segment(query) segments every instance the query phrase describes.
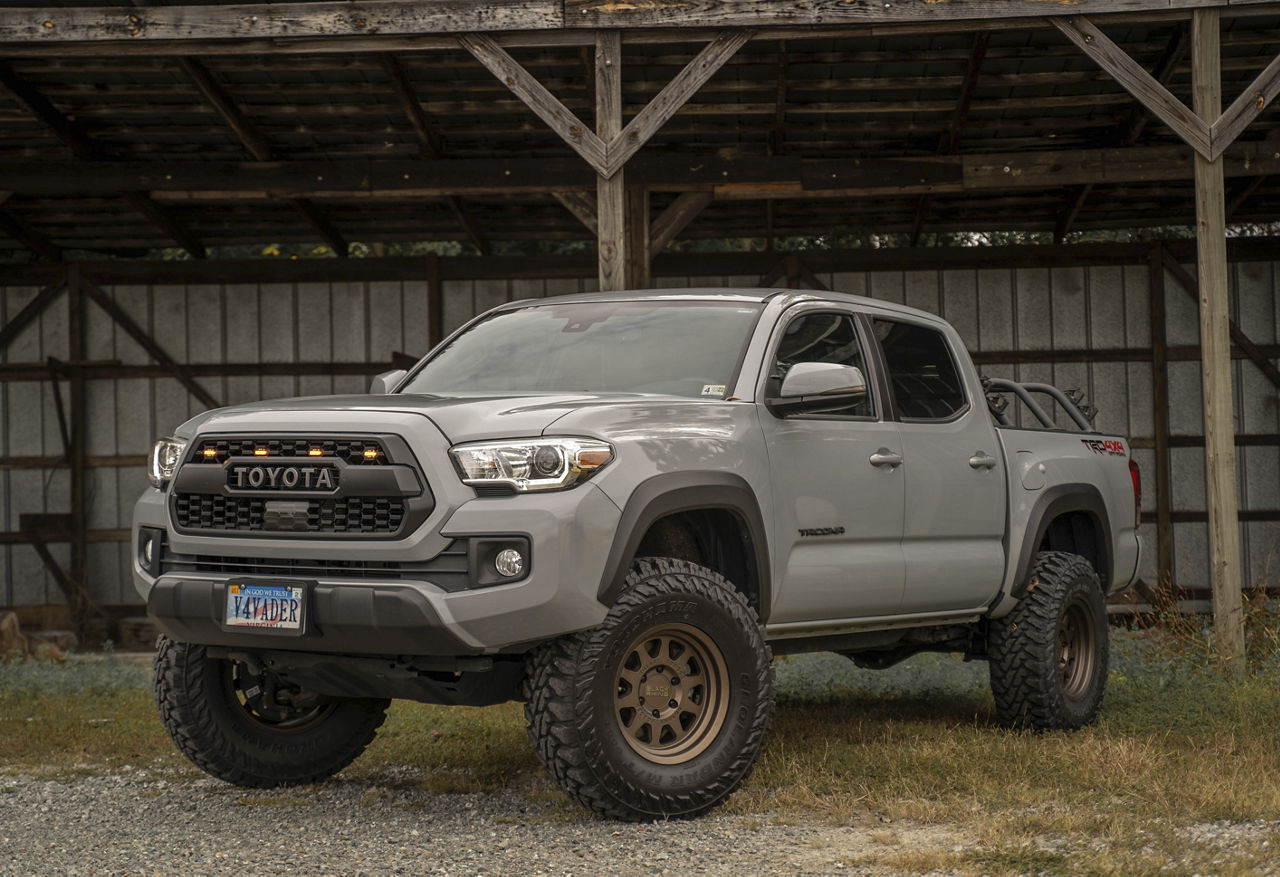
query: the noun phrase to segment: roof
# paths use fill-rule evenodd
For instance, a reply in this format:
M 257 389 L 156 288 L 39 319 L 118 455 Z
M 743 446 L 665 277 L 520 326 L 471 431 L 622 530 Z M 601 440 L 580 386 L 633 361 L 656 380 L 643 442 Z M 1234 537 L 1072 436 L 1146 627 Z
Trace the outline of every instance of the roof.
M 204 246 L 324 241 L 326 227 L 345 242 L 458 241 L 466 253 L 478 242 L 539 241 L 553 249 L 588 247 L 594 236 L 553 193 L 594 193 L 594 173 L 558 137 L 467 52 L 435 37 L 421 50 L 405 39 L 369 40 L 348 51 L 342 42 L 200 44 L 202 52 L 106 41 L 59 53 L 32 43 L 5 46 L 9 89 L 0 88 L 0 193 L 13 192 L 0 208 L 20 229 L 61 249 L 141 250 L 176 246 L 183 230 Z M 1193 223 L 1192 152 L 1083 53 L 1043 20 L 956 23 L 951 29 L 794 28 L 775 36 L 761 29 L 628 164 L 628 182 L 648 186 L 655 218 L 687 190 L 712 193 L 713 201 L 682 233 L 682 238 L 797 237 L 833 246 L 846 234 L 1012 230 L 1090 230 Z M 1280 218 L 1280 176 L 1264 162 L 1280 162 L 1280 115 L 1269 111 L 1255 121 L 1228 157 L 1230 221 L 1265 223 Z M 627 117 L 651 100 L 702 47 L 704 32 L 676 29 L 623 35 L 623 95 Z M 1098 20 L 1108 34 L 1147 70 L 1162 71 L 1171 93 L 1190 104 L 1186 13 Z M 1228 7 L 1223 18 L 1223 89 L 1230 100 L 1250 83 L 1280 46 L 1280 10 Z M 511 46 L 510 53 L 581 119 L 592 118 L 591 54 L 577 38 L 566 45 Z M 23 87 L 43 98 L 74 134 L 34 109 Z M 405 93 L 422 108 L 432 147 L 406 107 Z M 14 225 L 0 223 L 0 248 L 21 246 Z M 234 108 L 230 116 L 209 94 L 223 94 Z

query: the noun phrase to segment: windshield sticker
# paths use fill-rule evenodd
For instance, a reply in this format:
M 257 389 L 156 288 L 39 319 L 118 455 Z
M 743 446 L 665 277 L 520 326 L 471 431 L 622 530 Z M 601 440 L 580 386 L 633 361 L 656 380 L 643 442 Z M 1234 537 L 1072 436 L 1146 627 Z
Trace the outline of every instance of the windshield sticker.
M 725 395 L 726 389 L 726 385 L 712 385 L 703 385 L 701 392 L 701 396 L 706 397 L 721 397 Z

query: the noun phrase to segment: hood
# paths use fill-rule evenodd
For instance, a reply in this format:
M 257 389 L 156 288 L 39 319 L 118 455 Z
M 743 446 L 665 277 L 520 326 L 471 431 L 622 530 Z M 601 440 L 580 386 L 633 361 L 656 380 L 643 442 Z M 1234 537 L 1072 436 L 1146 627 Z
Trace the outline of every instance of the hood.
M 263 401 L 204 412 L 183 424 L 176 433 L 189 438 L 197 432 L 244 430 L 263 427 L 263 420 L 279 424 L 280 417 L 293 421 L 293 413 L 310 412 L 316 414 L 310 428 L 350 430 L 350 417 L 358 413 L 416 415 L 427 418 L 453 443 L 476 440 L 525 437 L 540 435 L 566 414 L 585 408 L 657 400 L 694 403 L 699 401 L 683 397 L 669 397 L 646 394 L 582 394 L 500 395 L 444 397 L 420 394 L 357 395 L 305 397 Z M 326 424 L 325 412 L 342 413 L 341 423 Z

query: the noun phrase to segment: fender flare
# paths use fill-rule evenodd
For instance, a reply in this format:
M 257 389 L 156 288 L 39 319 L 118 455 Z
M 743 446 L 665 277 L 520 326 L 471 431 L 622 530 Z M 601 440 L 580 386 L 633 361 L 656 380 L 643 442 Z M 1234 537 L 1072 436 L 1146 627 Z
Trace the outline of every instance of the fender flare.
M 607 606 L 612 605 L 621 593 L 630 564 L 645 534 L 656 520 L 676 513 L 706 509 L 726 510 L 732 513 L 750 541 L 752 551 L 746 562 L 759 584 L 759 604 L 756 608 L 762 622 L 766 621 L 771 600 L 771 577 L 766 528 L 756 495 L 747 481 L 737 474 L 714 471 L 686 471 L 656 475 L 641 482 L 631 494 L 623 509 L 598 590 L 598 601 Z
M 1106 590 L 1114 561 L 1114 544 L 1106 504 L 1096 486 L 1086 483 L 1064 483 L 1047 488 L 1032 507 L 1019 554 L 1011 596 L 1021 598 L 1026 592 L 1028 576 L 1039 546 L 1053 520 L 1066 513 L 1084 512 L 1093 519 L 1101 535 L 1102 569 L 1097 570 Z

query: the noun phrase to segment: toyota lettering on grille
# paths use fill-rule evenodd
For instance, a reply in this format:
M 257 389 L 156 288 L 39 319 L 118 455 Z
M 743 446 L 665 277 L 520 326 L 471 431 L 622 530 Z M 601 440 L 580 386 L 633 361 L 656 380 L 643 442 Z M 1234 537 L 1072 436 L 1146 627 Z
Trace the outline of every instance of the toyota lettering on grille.
M 336 470 L 330 466 L 282 466 L 260 465 L 234 465 L 228 468 L 227 485 L 233 489 L 278 490 L 334 490 L 337 486 Z

